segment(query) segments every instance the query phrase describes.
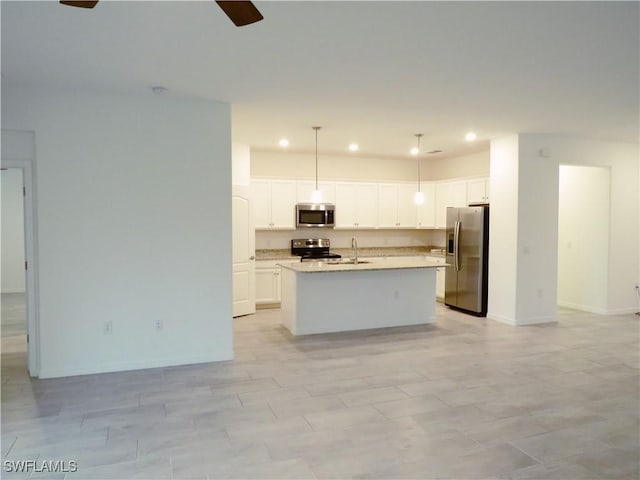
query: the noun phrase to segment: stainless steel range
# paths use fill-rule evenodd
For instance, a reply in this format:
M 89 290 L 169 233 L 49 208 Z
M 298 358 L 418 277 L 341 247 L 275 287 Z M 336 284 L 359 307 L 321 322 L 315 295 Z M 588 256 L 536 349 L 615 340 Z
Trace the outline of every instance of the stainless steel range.
M 314 239 L 291 239 L 291 255 L 300 256 L 302 261 L 318 261 L 341 258 L 340 254 L 334 254 L 330 252 L 330 240 L 325 238 L 318 238 Z

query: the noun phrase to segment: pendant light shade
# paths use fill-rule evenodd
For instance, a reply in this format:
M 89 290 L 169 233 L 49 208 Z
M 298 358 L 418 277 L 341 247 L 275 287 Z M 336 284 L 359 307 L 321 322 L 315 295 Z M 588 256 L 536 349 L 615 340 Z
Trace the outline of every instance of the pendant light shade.
M 312 127 L 315 132 L 315 188 L 312 193 L 312 203 L 322 203 L 323 199 L 322 193 L 318 187 L 318 130 L 322 127 L 318 126 Z
M 425 200 L 424 194 L 421 190 L 421 183 L 420 185 L 421 177 L 421 164 L 420 162 L 421 158 L 420 151 L 421 137 L 424 135 L 420 133 L 415 135 L 417 138 L 417 147 L 411 151 L 416 152 L 417 160 L 417 190 L 414 195 L 414 203 L 417 205 L 423 205 Z

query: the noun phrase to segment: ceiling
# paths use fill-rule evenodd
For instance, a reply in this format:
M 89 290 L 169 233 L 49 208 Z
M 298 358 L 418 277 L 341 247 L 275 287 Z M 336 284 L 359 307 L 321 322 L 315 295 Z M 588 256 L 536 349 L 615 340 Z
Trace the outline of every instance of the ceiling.
M 159 85 L 168 89 L 164 96 L 213 99 L 232 103 L 233 139 L 261 150 L 275 150 L 280 137 L 288 137 L 292 151 L 314 151 L 314 124 L 323 127 L 319 134 L 320 152 L 347 154 L 347 144 L 357 142 L 362 156 L 402 158 L 415 143 L 414 133 L 424 133 L 423 150 L 443 149 L 443 156 L 461 155 L 488 148 L 489 139 L 516 132 L 552 133 L 638 143 L 639 121 L 639 2 L 484 2 L 278 1 L 254 2 L 265 17 L 264 21 L 237 29 L 212 1 L 142 2 L 101 1 L 94 10 L 65 7 L 55 2 L 1 2 L 2 11 L 2 83 L 150 95 L 150 86 Z M 469 129 L 477 132 L 478 140 L 471 144 L 462 138 Z

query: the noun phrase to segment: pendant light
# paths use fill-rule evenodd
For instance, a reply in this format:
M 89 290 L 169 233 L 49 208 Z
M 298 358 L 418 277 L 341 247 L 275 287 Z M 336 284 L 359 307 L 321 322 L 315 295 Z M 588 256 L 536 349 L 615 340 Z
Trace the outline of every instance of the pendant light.
M 420 151 L 421 137 L 424 135 L 420 133 L 415 135 L 417 138 L 417 148 L 412 151 L 416 151 L 417 161 L 417 190 L 414 195 L 414 202 L 416 205 L 420 205 L 424 204 L 424 194 L 421 190 L 420 179 L 421 181 L 421 164 L 420 162 L 421 158 Z
M 321 203 L 323 198 L 322 197 L 322 193 L 318 187 L 318 130 L 322 128 L 319 126 L 312 127 L 315 132 L 315 188 L 312 193 L 312 203 Z

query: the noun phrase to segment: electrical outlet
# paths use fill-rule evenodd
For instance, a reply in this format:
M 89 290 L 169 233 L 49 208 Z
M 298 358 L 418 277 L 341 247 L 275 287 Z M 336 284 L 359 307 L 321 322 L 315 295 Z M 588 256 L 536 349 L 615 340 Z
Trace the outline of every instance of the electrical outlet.
M 105 321 L 103 327 L 103 334 L 107 335 L 108 334 L 112 334 L 113 332 L 113 325 L 112 321 Z
M 159 319 L 155 321 L 155 328 L 157 331 L 161 331 L 163 328 L 163 324 L 162 320 Z

